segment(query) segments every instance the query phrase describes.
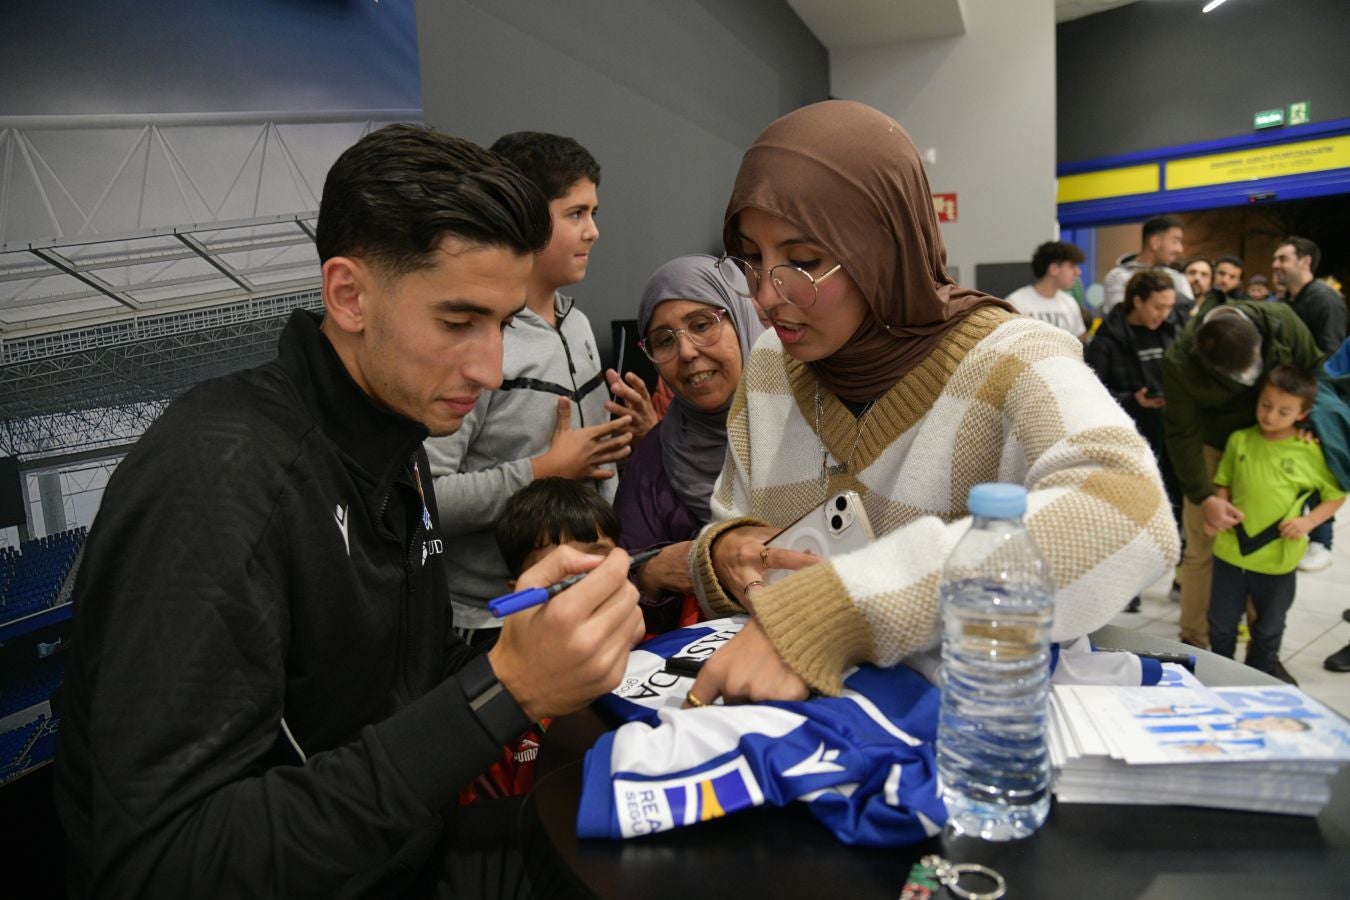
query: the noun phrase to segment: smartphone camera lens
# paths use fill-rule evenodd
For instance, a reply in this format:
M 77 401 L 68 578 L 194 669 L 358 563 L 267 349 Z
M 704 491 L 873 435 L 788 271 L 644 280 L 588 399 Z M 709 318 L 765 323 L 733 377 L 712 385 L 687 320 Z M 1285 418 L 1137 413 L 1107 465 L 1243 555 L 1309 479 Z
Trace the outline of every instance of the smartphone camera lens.
M 831 516 L 830 522 L 833 529 L 837 530 L 841 529 L 843 525 L 843 518 L 837 514 Z
M 835 498 L 834 504 L 836 509 L 842 512 L 847 507 L 847 502 L 843 495 Z

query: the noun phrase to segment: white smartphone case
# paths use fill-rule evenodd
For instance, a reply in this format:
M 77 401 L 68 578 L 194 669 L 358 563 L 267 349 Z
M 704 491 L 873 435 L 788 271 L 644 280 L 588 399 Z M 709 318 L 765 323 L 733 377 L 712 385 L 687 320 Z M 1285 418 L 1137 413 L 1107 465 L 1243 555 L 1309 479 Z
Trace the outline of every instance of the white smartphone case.
M 807 513 L 768 541 L 768 545 L 807 553 L 825 559 L 865 547 L 875 539 L 860 497 L 855 491 L 847 490 L 831 496 L 826 502 Z M 771 584 L 791 574 L 794 570 L 780 569 L 769 569 L 764 578 L 766 583 Z

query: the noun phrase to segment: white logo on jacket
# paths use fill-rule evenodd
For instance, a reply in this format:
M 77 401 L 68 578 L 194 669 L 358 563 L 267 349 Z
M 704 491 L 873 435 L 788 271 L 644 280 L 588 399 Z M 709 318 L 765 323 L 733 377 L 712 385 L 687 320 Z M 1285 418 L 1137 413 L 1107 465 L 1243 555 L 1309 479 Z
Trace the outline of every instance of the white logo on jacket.
M 783 772 L 784 777 L 799 777 L 807 775 L 824 774 L 844 771 L 844 767 L 834 762 L 840 755 L 840 750 L 827 750 L 822 741 L 816 751 Z
M 350 547 L 348 533 L 348 523 L 347 508 L 341 505 L 337 505 L 334 513 L 336 522 L 341 533 L 345 548 L 350 558 Z

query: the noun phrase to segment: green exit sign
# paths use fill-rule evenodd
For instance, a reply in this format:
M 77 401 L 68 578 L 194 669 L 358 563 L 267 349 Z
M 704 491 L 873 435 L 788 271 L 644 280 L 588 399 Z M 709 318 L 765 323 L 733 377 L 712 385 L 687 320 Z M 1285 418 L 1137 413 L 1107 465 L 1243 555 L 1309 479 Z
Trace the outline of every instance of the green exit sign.
M 1254 116 L 1254 129 L 1260 129 L 1282 126 L 1285 120 L 1285 113 L 1283 109 L 1273 109 L 1257 112 Z
M 1306 124 L 1311 122 L 1311 106 L 1310 101 L 1304 101 L 1291 102 L 1288 107 L 1288 124 L 1293 125 Z

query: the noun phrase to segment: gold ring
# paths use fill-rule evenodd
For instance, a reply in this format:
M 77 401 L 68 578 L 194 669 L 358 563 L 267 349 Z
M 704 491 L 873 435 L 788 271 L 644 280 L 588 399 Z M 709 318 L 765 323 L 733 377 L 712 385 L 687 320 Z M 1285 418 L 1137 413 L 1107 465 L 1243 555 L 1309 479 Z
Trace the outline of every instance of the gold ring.
M 762 567 L 766 570 L 769 568 L 768 559 L 769 548 L 766 546 L 760 550 L 760 556 Z
M 758 580 L 752 580 L 747 584 L 743 590 L 743 599 L 747 604 L 749 601 L 749 593 L 751 588 L 756 586 L 765 587 L 765 582 Z
M 707 705 L 693 694 L 692 689 L 686 694 L 686 701 L 691 708 L 701 708 Z

